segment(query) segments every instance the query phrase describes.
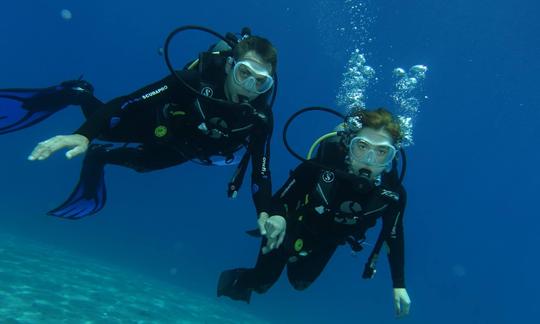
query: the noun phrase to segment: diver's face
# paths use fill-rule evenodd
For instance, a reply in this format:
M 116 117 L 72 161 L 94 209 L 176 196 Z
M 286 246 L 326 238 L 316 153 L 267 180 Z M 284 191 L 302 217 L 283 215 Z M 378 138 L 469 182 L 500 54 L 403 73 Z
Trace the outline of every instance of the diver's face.
M 351 170 L 356 174 L 362 169 L 366 169 L 370 171 L 372 181 L 376 178 L 389 166 L 395 155 L 395 149 L 392 136 L 385 130 L 381 129 L 376 129 L 365 127 L 359 131 L 351 142 L 349 150 L 350 166 Z
M 272 71 L 272 65 L 266 62 L 257 54 L 253 51 L 249 51 L 235 63 L 232 58 L 228 59 L 225 67 L 225 71 L 227 75 L 225 82 L 225 93 L 228 100 L 237 103 L 247 100 L 250 101 L 254 100 L 263 93 L 269 90 L 263 87 L 266 86 L 272 86 L 273 81 L 271 77 Z M 252 81 L 253 90 L 251 91 L 241 82 L 247 80 Z M 234 67 L 239 61 L 240 63 L 238 66 Z M 250 67 L 256 68 L 256 70 L 250 69 Z M 272 81 L 269 85 L 268 81 Z M 256 91 L 259 89 L 264 91 Z

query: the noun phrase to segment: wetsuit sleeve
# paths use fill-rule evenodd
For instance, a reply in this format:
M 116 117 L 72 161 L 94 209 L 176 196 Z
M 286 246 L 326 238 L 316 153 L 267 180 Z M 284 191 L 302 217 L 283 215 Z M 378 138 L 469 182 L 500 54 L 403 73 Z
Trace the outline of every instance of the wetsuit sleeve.
M 92 141 L 104 133 L 110 126 L 111 121 L 113 117 L 119 116 L 125 111 L 129 110 L 131 111 L 141 109 L 150 109 L 161 106 L 167 103 L 172 103 L 181 100 L 181 97 L 186 95 L 186 91 L 182 91 L 183 89 L 178 81 L 171 75 L 159 81 L 144 87 L 128 95 L 115 98 L 96 110 L 74 133 L 82 135 Z M 186 75 L 187 79 L 194 78 L 190 75 Z
M 269 166 L 270 158 L 270 150 L 271 132 L 260 132 L 251 137 L 249 148 L 251 154 L 252 166 L 252 173 L 251 177 L 252 189 L 252 195 L 256 210 L 258 215 L 262 212 L 270 213 L 270 207 L 272 191 L 271 184 L 271 174 Z
M 297 204 L 302 202 L 307 194 L 311 191 L 317 180 L 317 173 L 316 168 L 309 164 L 304 162 L 291 172 L 289 177 L 282 187 L 275 193 L 272 199 L 272 213 L 279 215 L 286 216 L 287 212 L 285 205 L 287 205 L 289 209 L 296 208 Z
M 405 288 L 404 261 L 404 238 L 403 219 L 406 202 L 406 193 L 402 187 L 399 193 L 399 200 L 392 204 L 383 217 L 383 227 L 389 230 L 390 235 L 385 239 L 388 249 L 388 258 L 390 266 L 393 285 L 394 288 Z

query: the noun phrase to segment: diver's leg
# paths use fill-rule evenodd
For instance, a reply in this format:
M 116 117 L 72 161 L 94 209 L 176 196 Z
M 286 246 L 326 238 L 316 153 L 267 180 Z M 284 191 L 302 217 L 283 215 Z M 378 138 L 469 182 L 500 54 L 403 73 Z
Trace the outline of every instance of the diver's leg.
M 287 272 L 289 280 L 293 287 L 297 290 L 303 290 L 309 287 L 316 279 L 320 275 L 334 253 L 337 247 L 335 244 L 322 244 L 314 248 L 312 252 L 305 257 L 300 256 L 296 262 L 289 263 L 287 267 Z
M 93 86 L 89 83 L 83 80 L 65 81 L 59 85 L 46 88 L 32 89 L 4 89 L 0 90 L 0 134 L 4 134 L 16 131 L 36 124 L 42 121 L 58 111 L 70 105 L 79 105 L 83 107 L 83 112 L 87 118 L 95 108 L 102 104 L 93 94 Z
M 104 168 L 106 164 L 110 164 L 128 167 L 138 172 L 147 172 L 165 168 L 185 162 L 186 158 L 176 152 L 169 150 L 154 148 L 146 148 L 142 145 L 138 145 L 134 147 L 126 145 L 100 144 L 92 144 L 89 148 L 85 156 L 82 167 L 78 184 L 68 199 L 60 206 L 48 212 L 49 215 L 71 219 L 77 219 L 97 213 L 104 207 L 106 199 L 106 190 L 104 176 Z
M 164 146 L 151 146 L 139 144 L 129 145 L 124 144 L 120 145 L 116 144 L 93 144 L 97 146 L 94 155 L 99 156 L 99 160 L 103 164 L 111 164 L 130 168 L 138 172 L 144 173 L 162 169 L 181 164 L 189 160 L 189 158 L 180 152 Z
M 254 291 L 261 294 L 267 291 L 279 278 L 287 262 L 287 255 L 285 251 L 282 247 L 267 254 L 262 254 L 262 247 L 266 245 L 266 239 L 263 240 L 255 267 L 250 269 L 244 268 L 238 268 L 229 270 L 222 272 L 219 279 L 217 293 L 218 297 L 223 295 L 229 297 L 234 300 L 242 300 L 249 303 L 251 296 L 251 292 Z

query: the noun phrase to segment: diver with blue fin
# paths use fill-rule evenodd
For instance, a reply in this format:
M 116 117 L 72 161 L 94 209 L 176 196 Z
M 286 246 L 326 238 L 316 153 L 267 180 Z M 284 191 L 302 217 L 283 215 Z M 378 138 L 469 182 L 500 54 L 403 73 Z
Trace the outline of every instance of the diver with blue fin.
M 401 317 L 408 314 L 411 302 L 405 287 L 404 264 L 404 241 L 403 218 L 406 202 L 406 192 L 402 184 L 405 170 L 405 156 L 400 144 L 403 137 L 399 122 L 384 108 L 373 110 L 357 109 L 346 117 L 327 108 L 312 107 L 304 109 L 294 114 L 286 124 L 283 137 L 287 148 L 293 155 L 303 161 L 291 174 L 283 186 L 274 194 L 270 217 L 259 218 L 259 229 L 262 240 L 256 264 L 253 268 L 238 268 L 221 272 L 216 294 L 249 303 L 252 292 L 265 293 L 279 278 L 286 266 L 289 281 L 296 290 L 303 290 L 309 287 L 323 271 L 338 246 L 348 244 L 354 252 L 362 251 L 366 231 L 376 225 L 378 219 L 382 220 L 381 232 L 365 265 L 362 278 L 371 279 L 376 271 L 376 262 L 383 244 L 388 247 L 388 256 L 393 284 L 394 304 L 397 316 Z M 335 131 L 321 137 L 314 143 L 305 159 L 291 149 L 286 139 L 287 128 L 295 117 L 309 110 L 323 110 L 340 116 L 344 121 Z M 398 173 L 398 156 L 401 156 L 402 173 Z M 317 155 L 312 158 L 313 153 L 318 146 Z M 247 233 L 255 236 L 255 230 Z
M 33 161 L 44 160 L 58 150 L 68 149 L 66 156 L 68 160 L 86 152 L 78 184 L 68 199 L 62 205 L 47 214 L 63 218 L 77 219 L 96 213 L 104 207 L 106 196 L 104 168 L 107 164 L 125 166 L 140 172 L 147 172 L 170 167 L 191 161 L 207 165 L 239 165 L 228 186 L 228 196 L 235 197 L 241 185 L 250 159 L 252 160 L 252 194 L 258 216 L 267 216 L 271 201 L 270 154 L 270 140 L 273 128 L 272 106 L 275 100 L 277 83 L 277 51 L 267 39 L 252 35 L 248 28 L 244 28 L 239 36 L 229 33 L 224 36 L 201 26 L 184 26 L 173 31 L 166 40 L 163 53 L 171 75 L 132 93 L 104 103 L 94 96 L 92 85 L 84 80 L 68 81 L 54 87 L 39 89 L 16 89 L 0 90 L 0 134 L 16 131 L 35 124 L 69 105 L 80 105 L 87 120 L 73 134 L 55 136 L 38 144 L 27 159 Z M 174 69 L 169 58 L 169 44 L 175 36 L 186 30 L 206 31 L 222 40 L 178 72 Z

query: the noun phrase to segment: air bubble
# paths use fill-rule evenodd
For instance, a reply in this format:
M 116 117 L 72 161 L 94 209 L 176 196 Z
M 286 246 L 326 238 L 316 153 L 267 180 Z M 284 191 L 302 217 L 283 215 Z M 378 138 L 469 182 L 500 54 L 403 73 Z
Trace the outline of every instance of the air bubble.
M 61 17 L 65 20 L 70 20 L 72 19 L 72 15 L 71 11 L 67 9 L 62 9 L 60 13 Z

